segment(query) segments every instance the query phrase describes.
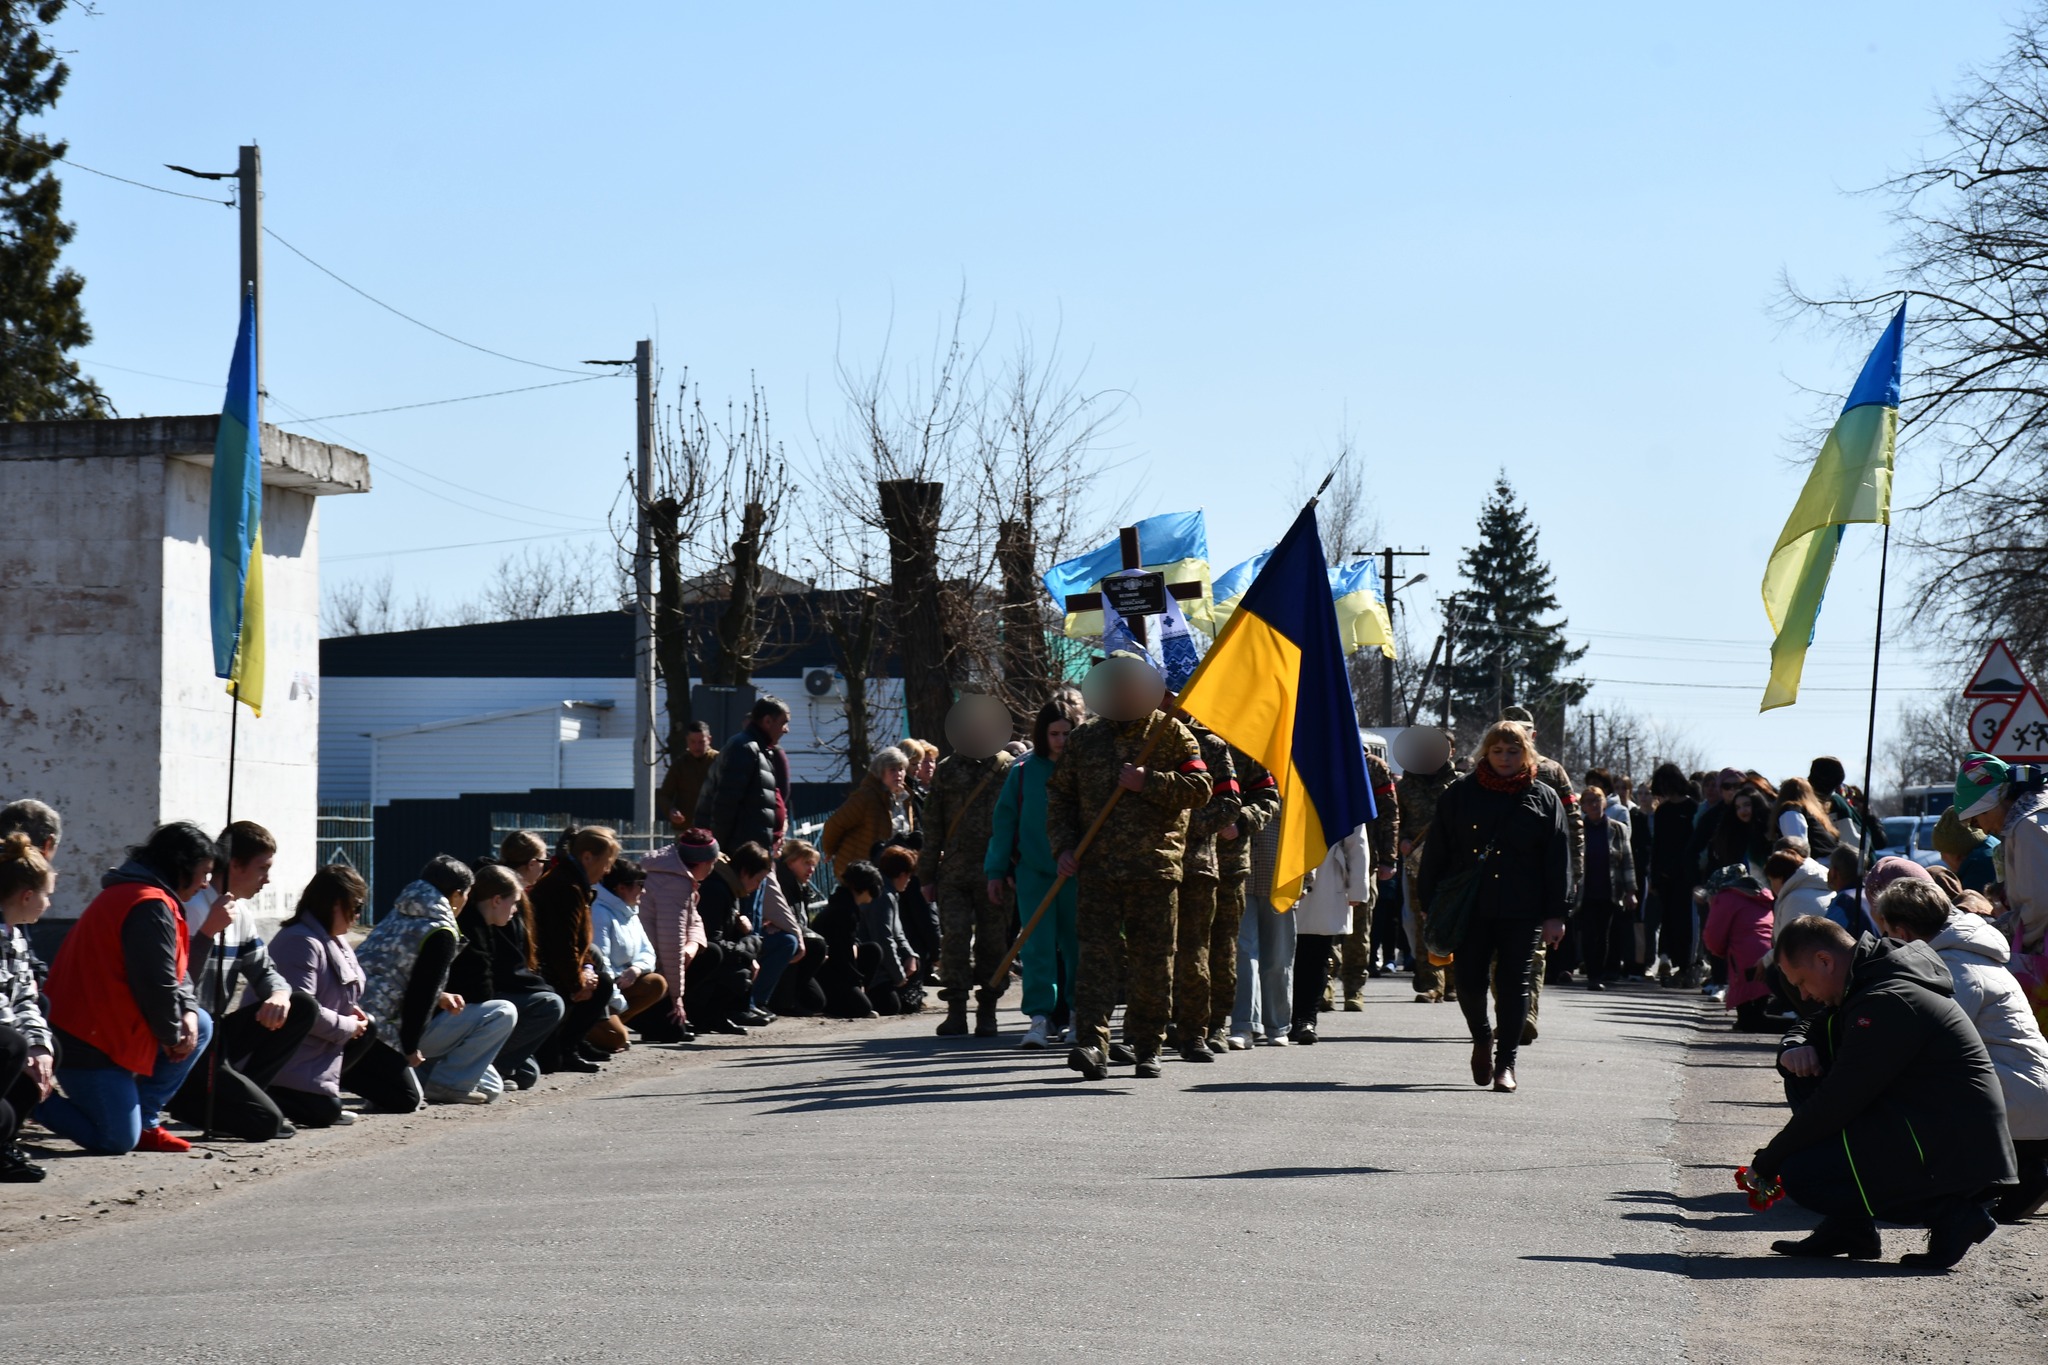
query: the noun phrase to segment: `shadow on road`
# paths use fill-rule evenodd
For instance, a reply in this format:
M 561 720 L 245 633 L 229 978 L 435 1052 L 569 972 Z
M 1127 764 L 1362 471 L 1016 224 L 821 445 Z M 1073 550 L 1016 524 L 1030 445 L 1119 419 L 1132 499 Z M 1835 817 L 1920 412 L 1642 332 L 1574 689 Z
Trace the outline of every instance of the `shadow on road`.
M 1469 1092 L 1475 1089 L 1470 1085 L 1407 1083 L 1379 1083 L 1365 1084 L 1334 1081 L 1280 1080 L 1202 1083 L 1185 1087 L 1191 1093 L 1225 1094 L 1234 1093 L 1408 1093 Z
M 1854 1262 L 1836 1258 L 1825 1260 L 1801 1259 L 1774 1255 L 1745 1257 L 1670 1253 L 1616 1253 L 1606 1257 L 1559 1255 L 1525 1255 L 1520 1260 L 1543 1263 L 1580 1264 L 1664 1273 L 1701 1281 L 1829 1279 L 1877 1278 L 1921 1273 L 1885 1262 Z
M 1356 1166 L 1299 1166 L 1256 1168 L 1240 1171 L 1200 1175 L 1175 1175 L 1154 1177 L 1161 1180 L 1241 1180 L 1298 1179 L 1361 1175 L 1400 1174 L 1388 1168 L 1360 1165 Z

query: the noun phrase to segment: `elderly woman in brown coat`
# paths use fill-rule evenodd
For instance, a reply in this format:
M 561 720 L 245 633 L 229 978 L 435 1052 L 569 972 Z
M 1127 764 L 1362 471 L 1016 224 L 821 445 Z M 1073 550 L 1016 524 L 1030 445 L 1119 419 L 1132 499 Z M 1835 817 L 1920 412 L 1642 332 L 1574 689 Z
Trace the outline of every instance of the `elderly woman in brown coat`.
M 891 842 L 896 832 L 895 809 L 903 793 L 910 764 L 905 752 L 892 746 L 879 751 L 871 762 L 867 776 L 825 823 L 819 842 L 824 855 L 832 860 L 835 877 L 856 861 L 870 860 L 876 845 Z

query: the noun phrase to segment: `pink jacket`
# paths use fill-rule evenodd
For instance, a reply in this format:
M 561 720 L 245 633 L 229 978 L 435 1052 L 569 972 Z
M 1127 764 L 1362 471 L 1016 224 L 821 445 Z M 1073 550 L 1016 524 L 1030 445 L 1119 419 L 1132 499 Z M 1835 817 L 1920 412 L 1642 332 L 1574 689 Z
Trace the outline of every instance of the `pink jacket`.
M 673 846 L 643 860 L 641 865 L 648 877 L 637 914 L 655 948 L 658 971 L 668 983 L 676 1015 L 680 1018 L 685 966 L 708 939 L 697 907 L 696 883 Z
M 1707 950 L 1729 961 L 1728 986 L 1723 1007 L 1729 1011 L 1748 1001 L 1769 995 L 1768 984 L 1748 979 L 1747 973 L 1767 956 L 1773 947 L 1774 897 L 1769 890 L 1748 891 L 1729 886 L 1714 895 L 1702 939 Z

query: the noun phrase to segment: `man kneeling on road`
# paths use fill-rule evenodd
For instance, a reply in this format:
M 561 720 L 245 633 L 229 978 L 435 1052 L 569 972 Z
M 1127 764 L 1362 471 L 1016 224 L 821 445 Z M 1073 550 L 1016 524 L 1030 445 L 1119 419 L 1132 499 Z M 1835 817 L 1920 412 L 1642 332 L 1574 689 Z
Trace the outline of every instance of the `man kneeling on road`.
M 1928 1250 L 1902 1256 L 1902 1265 L 1948 1269 L 1996 1228 L 1984 1201 L 2017 1176 L 2002 1095 L 1989 1055 L 1971 1023 L 1954 1001 L 1948 969 L 1927 945 L 1851 935 L 1822 916 L 1804 916 L 1789 923 L 1778 936 L 1775 958 L 1788 984 L 1825 1009 L 1794 1026 L 1782 1042 L 1779 1063 L 1794 1116 L 1752 1162 L 1755 1174 L 1779 1179 L 1790 1199 L 1824 1216 L 1820 1226 L 1804 1240 L 1773 1242 L 1773 1250 L 1790 1256 L 1877 1259 L 1882 1254 L 1876 1220 L 1929 1227 Z

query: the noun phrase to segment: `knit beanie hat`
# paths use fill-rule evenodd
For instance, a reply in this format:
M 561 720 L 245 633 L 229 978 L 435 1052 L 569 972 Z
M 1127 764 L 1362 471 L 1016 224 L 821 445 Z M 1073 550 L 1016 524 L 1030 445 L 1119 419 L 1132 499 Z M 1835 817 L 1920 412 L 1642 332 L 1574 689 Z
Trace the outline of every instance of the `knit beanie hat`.
M 699 828 L 690 828 L 678 832 L 675 842 L 676 849 L 682 861 L 687 865 L 692 865 L 714 861 L 719 855 L 719 846 L 710 832 Z
M 1965 857 L 1990 836 L 1972 826 L 1963 824 L 1956 807 L 1952 805 L 1944 811 L 1931 834 L 1929 842 L 1937 853 Z
M 1503 709 L 1501 719 L 1530 725 L 1534 724 L 1534 715 L 1528 708 L 1518 705 L 1511 705 Z
M 1879 859 L 1866 877 L 1864 887 L 1866 905 L 1875 906 L 1879 895 L 1892 882 L 1903 879 L 1915 879 L 1932 882 L 1933 878 L 1926 869 L 1911 859 L 1894 855 Z
M 1966 821 L 1993 808 L 1998 802 L 2000 790 L 2010 778 L 2010 766 L 1996 757 L 1980 752 L 1971 752 L 1963 761 L 1955 785 L 1954 808 L 1960 821 Z

